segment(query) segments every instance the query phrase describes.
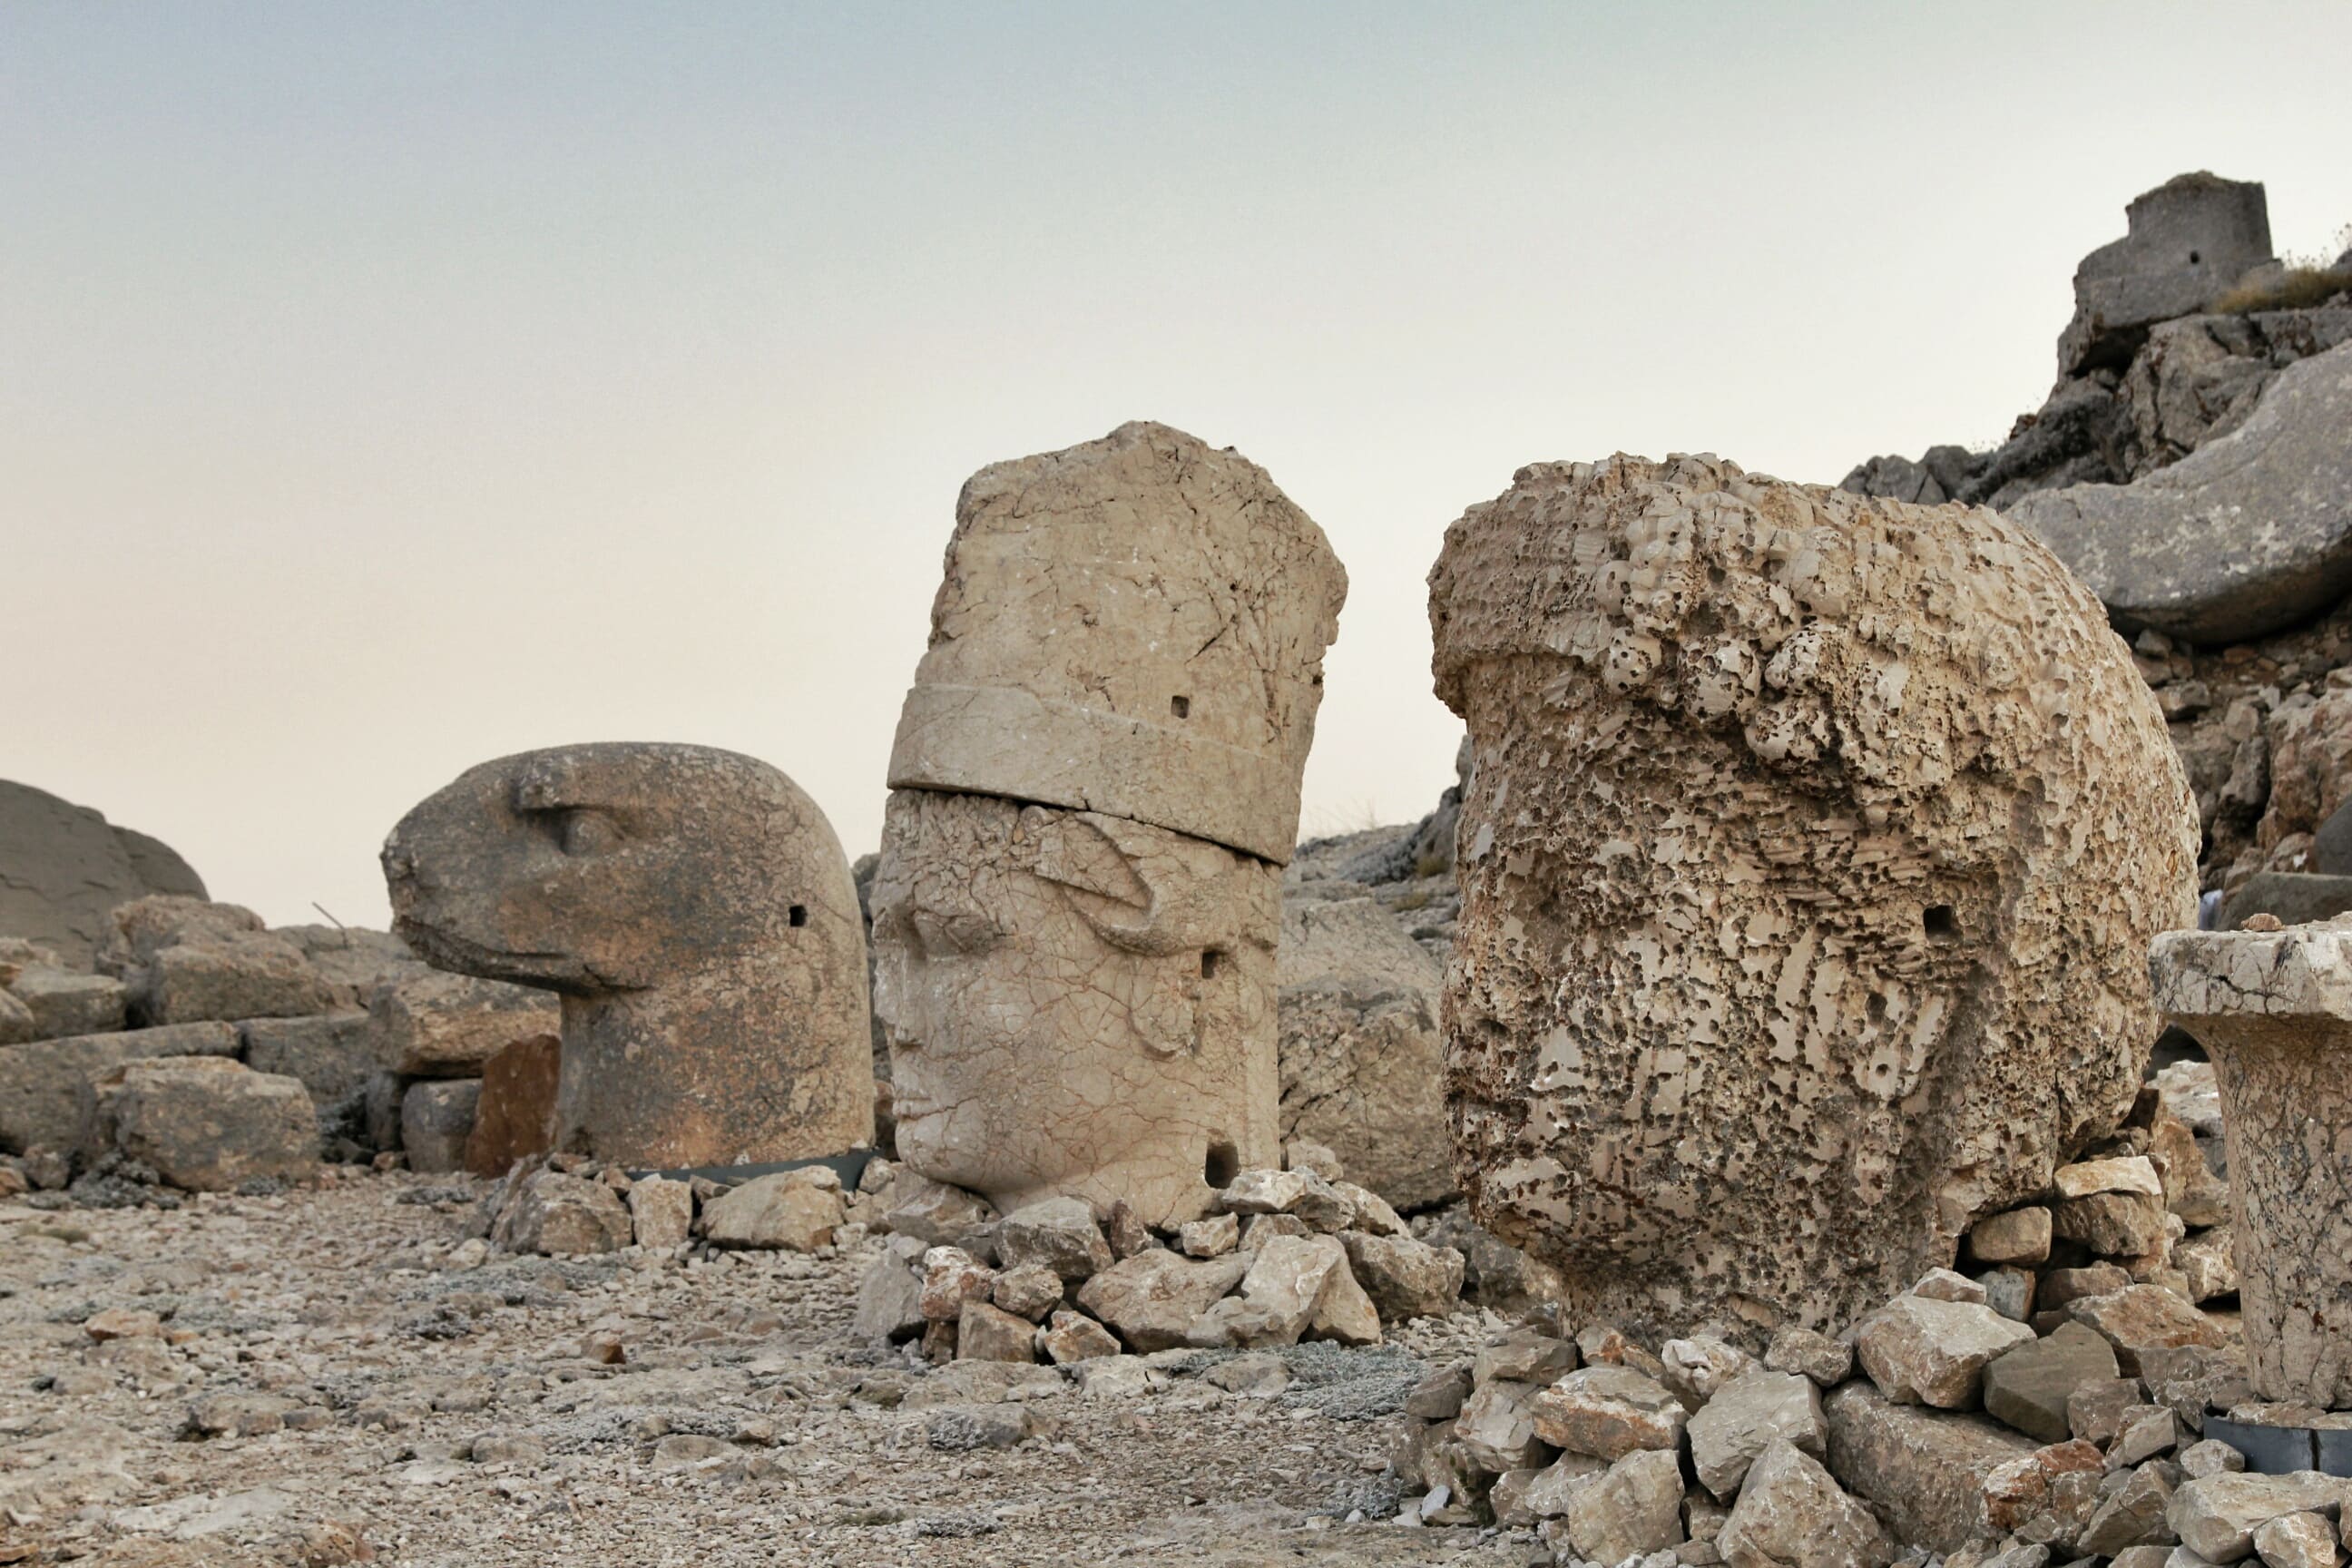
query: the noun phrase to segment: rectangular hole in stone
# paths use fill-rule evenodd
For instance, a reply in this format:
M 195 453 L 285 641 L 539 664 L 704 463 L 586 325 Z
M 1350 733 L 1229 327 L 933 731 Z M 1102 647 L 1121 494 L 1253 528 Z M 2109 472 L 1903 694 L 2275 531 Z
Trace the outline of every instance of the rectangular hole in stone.
M 807 922 L 807 910 L 804 905 L 794 904 L 790 907 L 788 916 L 789 925 L 793 928 L 803 928 Z
M 1182 719 L 1189 717 L 1189 697 L 1180 695 L 1171 697 L 1171 710 L 1173 717 Z

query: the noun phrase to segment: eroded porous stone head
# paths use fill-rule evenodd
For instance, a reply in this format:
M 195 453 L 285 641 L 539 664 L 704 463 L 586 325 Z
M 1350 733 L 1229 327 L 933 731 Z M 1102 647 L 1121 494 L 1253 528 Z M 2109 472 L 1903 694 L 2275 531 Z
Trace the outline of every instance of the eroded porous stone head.
M 1334 637 L 1347 578 L 1319 529 L 1252 462 L 1164 426 L 1137 421 L 1093 443 L 985 468 L 963 487 L 929 640 L 901 716 L 888 773 L 891 786 L 986 794 L 1124 817 L 1231 847 L 1280 865 L 1296 843 L 1300 779 L 1321 694 L 1321 658 Z
M 1137 422 L 1097 442 L 985 468 L 964 487 L 926 652 L 903 712 L 891 764 L 892 796 L 872 899 L 878 1010 L 890 1034 L 898 1150 L 919 1174 L 982 1191 L 1004 1210 L 1059 1194 L 1170 1224 L 1195 1217 L 1234 1169 L 1278 1162 L 1274 951 L 1279 933 L 1279 869 L 1295 842 L 1300 782 L 1346 578 L 1319 530 L 1252 463 L 1162 426 Z
M 1154 1224 L 1195 1216 L 1235 1170 L 1278 1163 L 1273 950 L 1279 920 L 1279 872 L 1258 858 L 1144 824 L 976 795 L 908 790 L 892 795 L 874 894 L 877 1007 L 890 1035 L 898 1153 L 920 1174 L 982 1192 L 1006 1213 L 1056 1194 L 1085 1198 L 1103 1211 L 1122 1198 Z
M 434 966 L 561 993 L 563 1047 L 555 1131 L 560 1147 L 634 1164 L 671 1167 L 830 1154 L 871 1141 L 873 1099 L 861 919 L 844 854 L 825 816 L 787 777 L 761 762 L 707 747 L 604 742 L 520 753 L 478 766 L 415 808 L 390 834 L 383 857 L 398 932 Z
M 1539 464 L 1454 524 L 1430 581 L 1437 694 L 1467 721 L 1477 759 L 1458 827 L 1463 911 L 1444 999 L 1449 1101 L 1463 1184 L 1484 1223 L 1560 1268 L 1584 1313 L 1665 1334 L 1720 1319 L 1833 1329 L 1950 1257 L 1972 1217 L 2032 1198 L 2060 1162 L 2128 1110 L 2156 1022 L 2141 953 L 2156 931 L 2194 923 L 2199 817 L 2158 710 L 2095 598 L 2036 541 L 1988 510 L 1907 505 L 1773 481 L 1709 458 L 1619 458 L 1599 464 Z

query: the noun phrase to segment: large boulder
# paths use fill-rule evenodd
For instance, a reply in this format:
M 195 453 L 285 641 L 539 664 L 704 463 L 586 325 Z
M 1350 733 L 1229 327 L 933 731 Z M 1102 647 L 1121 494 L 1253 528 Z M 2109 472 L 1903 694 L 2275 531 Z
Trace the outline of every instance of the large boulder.
M 2200 819 L 2159 710 L 2095 599 L 2027 532 L 1988 510 L 1906 505 L 1760 478 L 1710 458 L 1535 465 L 1453 525 L 1430 582 L 1438 694 L 1468 721 L 1476 763 L 1460 820 L 1463 917 L 1445 999 L 1448 1100 L 1464 1186 L 1482 1223 L 1562 1271 L 1574 1313 L 1664 1339 L 1717 1316 L 1840 1328 L 1952 1257 L 1973 1218 L 2037 1198 L 2058 1166 L 2129 1110 L 2156 1022 L 2145 966 L 2151 938 L 2194 922 Z
M 167 1184 L 191 1191 L 231 1191 L 254 1179 L 300 1180 L 315 1172 L 319 1136 L 317 1113 L 307 1089 L 295 1079 L 253 1072 L 240 1063 L 212 1055 L 129 1061 L 97 1077 L 89 1086 L 90 1106 L 87 1148 L 114 1151 L 154 1171 Z
M 1443 977 L 1439 963 L 1372 899 L 1285 903 L 1277 965 L 1282 1136 L 1321 1143 L 1338 1154 L 1349 1177 L 1401 1208 L 1424 1207 L 1453 1195 L 1454 1183 L 1444 1116 L 1443 1068 L 1437 1016 Z
M 2126 628 L 2149 627 L 2195 644 L 2245 642 L 2293 625 L 2339 599 L 2352 584 L 2352 342 L 2292 365 L 2276 376 L 2244 423 L 2168 467 L 2124 486 L 2078 485 L 2029 496 L 2010 505 L 2007 514 L 2037 533 L 2084 579 Z
M 179 856 L 154 838 L 110 825 L 101 814 L 26 784 L 0 781 L 0 936 L 22 937 L 51 948 L 72 967 L 88 967 L 109 935 L 108 915 L 115 905 L 155 892 L 205 897 L 205 884 Z
M 338 995 L 298 944 L 266 930 L 258 915 L 238 906 L 173 895 L 154 895 L 121 905 L 110 914 L 111 929 L 97 960 L 100 969 L 123 981 L 132 1018 L 151 1026 L 318 1015 L 334 1008 Z
M 1994 1472 L 2035 1452 L 2036 1443 L 1983 1417 L 1893 1404 L 1871 1383 L 1855 1380 L 1842 1386 L 1823 1403 L 1828 1425 L 1828 1469 L 1845 1488 L 1871 1503 L 1899 1541 L 1947 1553 L 1990 1533 L 1984 1490 Z
M 88 1085 L 98 1075 L 131 1060 L 178 1056 L 235 1057 L 239 1044 L 236 1028 L 226 1023 L 202 1023 L 42 1040 L 0 1047 L 0 1151 L 21 1152 L 30 1148 L 71 1149 L 81 1140 Z
M 557 1000 L 547 993 L 493 980 L 422 970 L 377 989 L 370 1002 L 372 1048 L 378 1066 L 404 1077 L 478 1077 L 497 1052 L 521 1039 L 561 1033 L 561 1010 Z

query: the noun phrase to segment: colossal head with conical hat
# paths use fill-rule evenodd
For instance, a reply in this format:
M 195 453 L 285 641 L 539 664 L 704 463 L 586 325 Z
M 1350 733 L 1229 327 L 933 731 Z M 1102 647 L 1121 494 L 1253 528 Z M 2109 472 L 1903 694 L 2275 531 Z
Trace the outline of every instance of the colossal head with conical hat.
M 1280 875 L 1296 839 L 1300 781 L 1346 577 L 1319 529 L 1251 462 L 1162 426 L 1137 422 L 1078 447 L 989 467 L 964 486 L 926 652 L 901 718 L 889 773 L 894 792 L 874 894 L 878 1008 L 891 1033 L 899 1151 L 916 1171 L 1013 1205 L 1056 1194 L 1131 1205 L 1154 1222 L 1192 1217 L 1224 1173 L 1277 1156 L 1273 959 Z

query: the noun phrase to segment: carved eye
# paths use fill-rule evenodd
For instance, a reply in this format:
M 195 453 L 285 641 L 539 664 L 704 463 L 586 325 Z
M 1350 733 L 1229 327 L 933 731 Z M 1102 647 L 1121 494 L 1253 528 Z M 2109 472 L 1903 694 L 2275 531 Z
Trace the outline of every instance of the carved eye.
M 576 808 L 562 814 L 558 840 L 566 856 L 583 857 L 606 853 L 620 847 L 625 837 L 614 821 L 603 813 L 589 809 Z

